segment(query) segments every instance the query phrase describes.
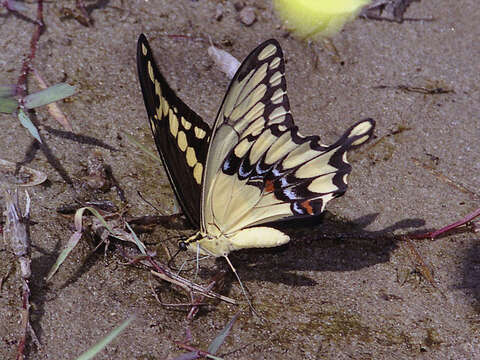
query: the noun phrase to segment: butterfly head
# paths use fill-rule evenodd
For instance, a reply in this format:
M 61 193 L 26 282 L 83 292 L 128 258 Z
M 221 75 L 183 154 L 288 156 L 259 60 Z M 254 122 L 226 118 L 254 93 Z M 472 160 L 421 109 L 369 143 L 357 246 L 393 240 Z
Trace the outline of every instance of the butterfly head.
M 180 251 L 186 251 L 188 248 L 188 246 L 186 242 L 187 241 L 181 240 L 178 245 Z

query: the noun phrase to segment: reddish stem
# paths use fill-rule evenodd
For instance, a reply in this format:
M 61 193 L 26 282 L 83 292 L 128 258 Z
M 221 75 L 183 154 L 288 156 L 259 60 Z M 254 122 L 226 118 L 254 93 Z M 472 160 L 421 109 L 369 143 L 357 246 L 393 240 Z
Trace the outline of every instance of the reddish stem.
M 20 97 L 20 102 L 23 106 L 23 100 L 27 93 L 27 78 L 28 74 L 31 69 L 31 65 L 35 57 L 39 39 L 42 33 L 44 28 L 43 13 L 43 0 L 37 0 L 37 11 L 36 28 L 32 36 L 30 44 L 30 54 L 25 59 L 23 63 L 19 78 L 17 82 L 16 89 L 16 95 Z
M 416 235 L 410 236 L 413 238 L 418 239 L 422 239 L 429 238 L 433 239 L 438 236 L 446 232 L 458 227 L 466 224 L 470 222 L 475 218 L 479 216 L 480 216 L 480 208 L 479 208 L 474 211 L 466 216 L 462 219 L 458 221 L 448 225 L 438 230 L 432 232 Z
M 199 356 L 201 356 L 205 357 L 209 355 L 211 356 L 215 356 L 214 355 L 208 352 L 201 350 L 189 345 L 178 341 L 174 341 L 178 346 L 186 350 L 194 352 L 197 352 Z

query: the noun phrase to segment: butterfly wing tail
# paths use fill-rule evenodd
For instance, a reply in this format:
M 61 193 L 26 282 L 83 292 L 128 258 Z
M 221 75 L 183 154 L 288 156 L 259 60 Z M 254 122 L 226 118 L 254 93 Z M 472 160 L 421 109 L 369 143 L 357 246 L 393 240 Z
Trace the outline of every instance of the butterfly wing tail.
M 340 150 L 344 152 L 358 147 L 365 143 L 372 137 L 375 126 L 375 122 L 372 118 L 368 118 L 358 122 L 349 128 L 344 134 L 332 147 L 336 147 L 341 146 Z

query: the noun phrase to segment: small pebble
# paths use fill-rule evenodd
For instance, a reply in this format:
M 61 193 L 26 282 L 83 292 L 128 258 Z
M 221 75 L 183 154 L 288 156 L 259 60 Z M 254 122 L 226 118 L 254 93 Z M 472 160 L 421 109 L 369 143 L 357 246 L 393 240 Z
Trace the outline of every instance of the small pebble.
M 236 11 L 238 11 L 242 10 L 245 6 L 245 5 L 242 1 L 238 1 L 234 3 L 234 7 Z
M 256 16 L 254 7 L 248 6 L 242 9 L 239 13 L 239 17 L 241 22 L 246 26 L 251 26 L 256 20 Z
M 223 13 L 224 9 L 222 4 L 220 3 L 218 3 L 216 7 L 215 14 L 215 19 L 216 21 L 220 21 L 222 19 L 223 15 Z

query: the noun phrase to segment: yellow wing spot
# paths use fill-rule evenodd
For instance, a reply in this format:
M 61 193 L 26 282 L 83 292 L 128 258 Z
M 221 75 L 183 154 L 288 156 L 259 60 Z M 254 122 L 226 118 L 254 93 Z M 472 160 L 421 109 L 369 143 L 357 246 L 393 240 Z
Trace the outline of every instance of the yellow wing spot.
M 203 165 L 199 162 L 197 162 L 193 170 L 193 174 L 194 178 L 197 183 L 197 184 L 201 184 L 202 178 L 203 169 Z
M 186 151 L 186 159 L 188 166 L 193 167 L 197 163 L 197 159 L 195 151 L 192 147 L 188 147 Z
M 183 127 L 187 130 L 191 130 L 190 129 L 192 125 L 191 122 L 187 121 L 182 115 L 181 119 L 181 123 Z
M 284 90 L 280 88 L 275 91 L 276 92 L 272 95 L 271 99 L 272 103 L 277 104 L 281 103 L 283 100 L 283 95 L 286 93 L 283 91 Z
M 178 132 L 177 142 L 180 150 L 183 152 L 186 150 L 188 145 L 186 136 L 185 132 L 181 131 Z M 188 162 L 188 159 L 187 160 Z
M 235 102 L 235 106 L 237 107 L 249 96 L 251 100 L 251 95 L 255 90 L 253 89 L 258 88 L 259 84 L 266 76 L 268 67 L 268 63 L 265 63 L 256 70 L 248 81 L 238 94 L 238 98 Z M 230 117 L 230 114 L 225 114 Z
M 256 87 L 244 101 L 237 106 L 231 114 L 229 118 L 233 121 L 236 121 L 243 117 L 246 112 L 250 110 L 253 104 L 258 103 L 262 99 L 265 94 L 267 90 L 267 86 L 265 84 L 261 84 Z
M 286 117 L 285 115 L 277 117 L 275 119 L 271 119 L 269 122 L 269 125 L 273 124 L 277 124 L 281 123 L 285 121 Z
M 262 131 L 265 125 L 265 119 L 262 117 L 260 117 L 249 125 L 247 129 L 245 129 L 242 133 L 242 138 L 248 136 L 249 134 L 253 134 L 258 132 L 259 130 Z
M 144 44 L 142 42 L 142 52 L 144 56 L 146 56 L 148 52 L 148 50 Z
M 169 112 L 169 110 L 168 103 L 164 97 L 161 98 L 161 103 L 163 112 L 163 116 L 166 117 Z
M 267 152 L 265 159 L 266 164 L 273 164 L 282 158 L 298 146 L 297 144 L 292 141 L 291 136 L 289 132 L 286 132 L 280 136 L 272 145 Z
M 271 114 L 269 116 L 270 122 L 278 117 L 282 116 L 286 114 L 288 114 L 287 113 L 286 109 L 282 106 L 278 106 L 275 110 L 273 110 Z
M 162 97 L 162 92 L 160 84 L 157 79 L 154 80 L 155 88 L 155 89 L 156 96 L 157 94 L 160 100 Z
M 241 81 L 232 83 L 229 93 L 225 100 L 225 102 L 223 106 L 221 111 L 223 112 L 224 116 L 229 116 L 235 105 L 242 90 L 247 82 L 248 82 L 255 70 L 256 69 L 252 69 L 246 77 Z
M 234 149 L 234 153 L 238 158 L 242 158 L 250 148 L 251 144 L 252 141 L 250 141 L 246 138 L 239 142 Z
M 280 84 L 283 75 L 280 71 L 276 71 L 271 77 L 269 81 L 271 85 L 272 86 L 276 86 Z
M 270 62 L 269 69 L 274 69 L 278 67 L 280 63 L 280 60 L 282 60 L 278 57 L 276 57 Z
M 308 190 L 315 193 L 323 194 L 333 192 L 337 190 L 338 190 L 338 188 L 333 182 L 333 178 L 335 175 L 335 173 L 331 173 L 317 178 L 311 182 L 312 183 L 308 186 Z
M 161 107 L 158 107 L 156 110 L 157 113 L 154 115 L 155 119 L 159 120 L 163 119 Z
M 306 162 L 295 171 L 295 177 L 300 178 L 308 178 L 317 176 L 321 174 L 326 174 L 331 173 L 335 174 L 337 168 L 329 164 L 332 155 L 334 150 L 330 151 L 322 154 Z M 298 159 L 303 157 L 306 161 L 308 154 L 305 154 Z M 290 159 L 286 162 L 287 166 L 291 164 Z
M 276 52 L 277 48 L 272 44 L 270 44 L 264 48 L 259 54 L 257 59 L 261 61 L 271 56 Z
M 170 131 L 173 137 L 177 137 L 178 129 L 179 125 L 178 120 L 176 116 L 173 112 L 172 109 L 169 109 L 169 125 Z
M 249 110 L 242 119 L 238 121 L 234 124 L 234 128 L 237 132 L 242 133 L 245 129 L 246 127 L 250 125 L 251 122 L 259 117 L 263 114 L 265 106 L 262 102 L 259 102 Z
M 173 110 L 175 114 L 178 114 L 178 111 L 176 107 L 173 107 Z
M 147 66 L 149 77 L 152 82 L 154 82 L 155 78 L 154 79 L 154 74 L 152 65 L 151 61 L 148 61 Z
M 368 132 L 372 128 L 372 124 L 368 121 L 364 121 L 357 125 L 351 132 L 350 136 L 357 136 Z
M 289 153 L 287 157 L 283 160 L 282 164 L 283 168 L 288 169 L 293 168 L 306 162 L 321 154 L 317 151 L 312 150 L 310 146 L 310 142 L 305 142 Z
M 194 131 L 196 138 L 201 139 L 203 139 L 205 137 L 206 133 L 206 131 L 196 126 L 195 125 Z
M 264 153 L 273 143 L 277 138 L 274 134 L 273 136 L 271 129 L 266 129 L 260 136 L 252 147 L 252 149 L 250 153 L 250 162 L 251 164 L 255 164 Z
M 152 119 L 148 119 L 150 120 L 151 129 L 152 128 L 155 133 L 156 131 L 156 126 L 153 120 Z M 156 118 L 156 114 L 154 117 Z
M 363 143 L 369 139 L 369 137 L 370 136 L 366 135 L 362 137 L 352 143 L 353 146 L 357 146 Z

